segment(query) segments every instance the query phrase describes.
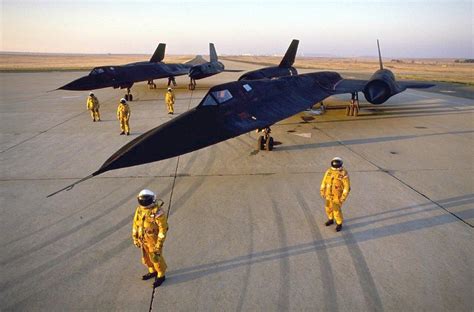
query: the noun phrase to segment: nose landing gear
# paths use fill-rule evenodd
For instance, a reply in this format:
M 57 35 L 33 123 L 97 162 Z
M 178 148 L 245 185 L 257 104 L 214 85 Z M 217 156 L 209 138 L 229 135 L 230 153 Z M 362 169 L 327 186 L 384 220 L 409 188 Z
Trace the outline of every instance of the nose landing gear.
M 157 87 L 157 85 L 155 84 L 153 80 L 149 80 L 147 84 L 148 84 L 149 89 L 156 89 Z
M 126 93 L 124 97 L 126 101 L 133 101 L 133 95 L 129 92 L 131 92 L 129 87 L 128 89 L 127 87 L 127 95 Z
M 257 148 L 258 150 L 262 150 L 273 151 L 274 141 L 273 137 L 270 136 L 271 131 L 270 127 L 268 127 L 261 130 L 263 131 L 263 135 L 258 137 L 257 144 Z

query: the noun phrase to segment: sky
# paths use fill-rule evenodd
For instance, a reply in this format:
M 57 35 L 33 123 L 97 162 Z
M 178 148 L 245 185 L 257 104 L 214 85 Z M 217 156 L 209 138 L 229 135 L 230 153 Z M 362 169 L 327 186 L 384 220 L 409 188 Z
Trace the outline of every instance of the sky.
M 166 0 L 143 0 L 133 1 L 111 0 L 79 1 L 69 0 L 0 0 L 1 19 L 0 40 L 0 51 L 72 53 L 152 54 L 159 42 L 167 43 L 166 54 L 208 54 L 208 43 L 213 41 L 219 54 L 282 55 L 292 39 L 300 39 L 299 55 L 326 55 L 346 57 L 363 56 L 373 56 L 377 54 L 376 39 L 380 39 L 383 57 L 444 58 L 474 58 L 473 29 L 473 0 L 357 0 L 285 0 L 202 0 L 192 1 Z

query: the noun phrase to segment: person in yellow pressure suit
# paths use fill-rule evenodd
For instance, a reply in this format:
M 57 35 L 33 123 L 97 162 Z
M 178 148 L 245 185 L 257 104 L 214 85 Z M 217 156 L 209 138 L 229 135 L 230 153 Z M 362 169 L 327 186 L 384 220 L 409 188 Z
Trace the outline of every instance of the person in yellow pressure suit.
M 132 236 L 134 245 L 141 249 L 142 253 L 142 262 L 148 268 L 149 272 L 141 277 L 144 281 L 155 277 L 154 287 L 159 287 L 165 280 L 165 274 L 167 267 L 163 254 L 163 244 L 165 240 L 168 229 L 167 217 L 162 207 L 164 202 L 156 199 L 156 195 L 148 189 L 143 189 L 137 197 L 139 205 L 136 209 L 133 221 Z
M 129 106 L 124 98 L 122 98 L 117 109 L 117 117 L 120 123 L 121 131 L 120 135 L 125 135 L 123 134 L 129 135 L 130 133 L 129 118 L 130 120 L 131 111 Z
M 165 95 L 165 101 L 167 106 L 168 112 L 168 114 L 174 114 L 174 110 L 175 96 L 173 91 L 172 88 L 168 88 L 167 91 L 167 93 Z
M 325 198 L 325 209 L 328 219 L 328 221 L 324 224 L 327 226 L 332 225 L 336 220 L 336 231 L 338 232 L 342 229 L 343 217 L 342 210 L 341 210 L 343 202 L 347 199 L 350 191 L 350 181 L 348 173 L 343 167 L 343 160 L 339 157 L 334 157 L 331 162 L 331 167 L 326 172 L 321 183 L 320 190 L 321 197 Z
M 100 109 L 100 107 L 98 98 L 92 93 L 94 92 L 90 92 L 87 101 L 87 109 L 90 111 L 93 122 L 102 120 L 100 118 L 99 107 Z

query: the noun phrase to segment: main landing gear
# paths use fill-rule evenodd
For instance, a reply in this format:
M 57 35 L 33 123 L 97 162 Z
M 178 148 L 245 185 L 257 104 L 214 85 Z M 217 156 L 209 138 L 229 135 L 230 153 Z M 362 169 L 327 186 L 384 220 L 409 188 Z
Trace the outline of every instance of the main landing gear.
M 358 116 L 359 111 L 360 109 L 358 97 L 358 93 L 356 92 L 354 93 L 352 93 L 351 101 L 349 105 L 347 106 L 346 111 L 346 115 L 349 116 Z
M 133 101 L 133 96 L 130 92 L 130 88 L 127 88 L 127 95 L 126 93 L 124 97 L 126 101 Z
M 192 78 L 190 78 L 190 82 L 188 86 L 189 90 L 195 90 L 196 84 L 196 80 Z
M 171 82 L 175 88 L 177 85 L 175 78 L 176 77 L 169 77 L 168 80 L 168 85 L 167 83 L 168 87 L 171 85 Z
M 270 127 L 268 127 L 263 129 L 263 136 L 259 136 L 258 140 L 257 141 L 257 146 L 258 150 L 262 150 L 273 151 L 274 141 L 273 137 L 270 136 L 271 131 Z
M 156 89 L 157 87 L 157 85 L 152 81 L 154 80 L 150 80 L 147 82 L 149 89 Z

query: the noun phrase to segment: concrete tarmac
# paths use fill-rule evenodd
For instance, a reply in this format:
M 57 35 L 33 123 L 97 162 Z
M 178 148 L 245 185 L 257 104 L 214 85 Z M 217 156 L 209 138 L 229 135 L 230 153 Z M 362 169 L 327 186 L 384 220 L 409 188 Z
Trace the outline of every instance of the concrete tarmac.
M 131 136 L 121 136 L 115 114 L 118 101 L 124 94 L 123 90 L 103 89 L 95 92 L 101 103 L 102 122 L 93 123 L 85 107 L 88 92 L 44 91 L 54 89 L 84 74 L 80 72 L 0 74 L 0 129 L 1 255 L 0 310 L 66 310 L 199 311 L 447 311 L 472 311 L 474 195 L 474 100 L 411 90 L 398 95 L 379 107 L 363 102 L 359 117 L 344 116 L 349 95 L 328 99 L 329 110 L 323 116 L 304 111 L 272 127 L 272 135 L 279 144 L 270 152 L 256 150 L 256 133 L 250 133 L 186 155 L 155 163 L 109 172 L 50 198 L 47 195 L 95 171 L 112 153 L 137 136 L 198 104 L 210 86 L 236 79 L 240 73 L 225 73 L 200 81 L 195 92 L 187 90 L 187 77 L 178 77 L 176 115 L 168 115 L 164 104 L 165 80 L 157 81 L 159 90 L 149 90 L 143 82 L 133 87 Z M 140 278 L 147 271 L 140 261 L 140 251 L 131 244 L 131 225 L 138 192 L 145 187 L 156 191 L 168 210 L 170 228 L 164 249 L 168 269 L 166 282 L 157 289 Z M 336 233 L 334 226 L 324 227 L 326 217 L 318 186 L 333 156 L 341 156 L 350 175 L 353 190 L 343 208 L 345 220 L 342 232 Z M 227 68 L 253 69 L 255 65 L 225 62 Z

